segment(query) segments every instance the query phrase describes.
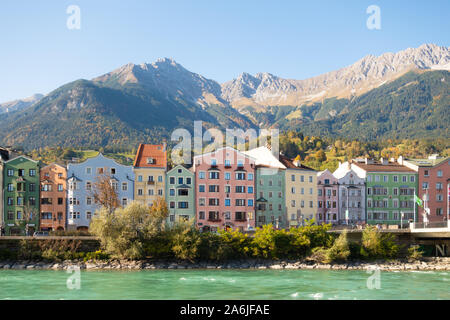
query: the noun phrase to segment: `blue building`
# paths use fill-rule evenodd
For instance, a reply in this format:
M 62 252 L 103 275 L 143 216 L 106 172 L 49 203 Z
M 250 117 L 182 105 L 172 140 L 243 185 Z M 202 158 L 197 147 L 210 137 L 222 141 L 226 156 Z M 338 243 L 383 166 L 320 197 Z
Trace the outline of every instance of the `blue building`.
M 110 177 L 111 183 L 117 191 L 121 206 L 125 206 L 133 200 L 134 194 L 134 178 L 133 167 L 122 165 L 111 159 L 104 157 L 101 153 L 97 156 L 89 159 L 81 163 L 69 163 L 67 170 L 67 194 L 67 230 L 87 230 L 91 220 L 96 210 L 99 209 L 99 205 L 95 203 L 93 193 L 94 184 L 97 182 L 99 177 L 106 175 Z

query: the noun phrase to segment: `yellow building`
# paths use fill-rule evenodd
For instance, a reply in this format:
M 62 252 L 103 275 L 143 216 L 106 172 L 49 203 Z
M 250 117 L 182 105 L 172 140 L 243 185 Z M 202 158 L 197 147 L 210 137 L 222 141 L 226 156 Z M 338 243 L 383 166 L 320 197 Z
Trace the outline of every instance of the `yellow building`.
M 286 166 L 286 173 L 285 184 L 286 188 L 285 193 L 287 218 L 290 227 L 295 227 L 304 224 L 306 221 L 314 218 L 317 210 L 317 172 L 314 170 L 301 164 L 299 160 L 292 160 L 280 154 L 280 162 Z
M 158 197 L 165 198 L 165 193 L 167 161 L 167 154 L 165 145 L 156 145 L 140 144 L 135 159 L 133 168 L 135 176 L 134 196 L 134 200 L 151 206 Z

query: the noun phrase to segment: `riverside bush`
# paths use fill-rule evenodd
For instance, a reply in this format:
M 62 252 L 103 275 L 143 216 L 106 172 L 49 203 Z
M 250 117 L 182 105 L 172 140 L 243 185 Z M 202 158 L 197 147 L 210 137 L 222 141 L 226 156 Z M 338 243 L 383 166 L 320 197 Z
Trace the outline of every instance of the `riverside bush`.
M 391 233 L 383 233 L 379 231 L 375 226 L 369 226 L 364 229 L 362 234 L 361 249 L 361 256 L 367 259 L 388 258 L 394 258 L 398 256 L 399 250 L 399 246 L 395 242 L 395 236 Z
M 330 262 L 342 262 L 347 260 L 350 255 L 351 254 L 347 237 L 347 231 L 344 231 L 334 242 L 334 243 L 327 251 L 326 257 L 327 259 L 326 260 Z

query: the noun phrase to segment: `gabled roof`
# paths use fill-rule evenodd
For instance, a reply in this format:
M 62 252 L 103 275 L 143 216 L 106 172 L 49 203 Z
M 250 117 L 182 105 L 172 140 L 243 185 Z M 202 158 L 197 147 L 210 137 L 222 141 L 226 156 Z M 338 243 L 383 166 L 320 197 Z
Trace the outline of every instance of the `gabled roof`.
M 167 168 L 167 152 L 164 145 L 160 145 L 140 144 L 135 158 L 133 166 L 141 168 Z M 148 163 L 147 158 L 152 158 L 155 163 Z
M 39 161 L 37 161 L 23 155 L 19 155 L 21 156 L 16 157 L 5 162 L 6 163 L 7 163 L 20 159 L 18 158 L 23 158 L 27 160 L 35 163 L 39 163 Z
M 242 155 L 245 157 L 254 161 L 256 160 L 255 158 L 249 155 L 242 151 L 236 149 L 229 146 L 225 146 L 225 147 L 218 148 L 217 150 L 210 152 L 194 156 L 194 159 L 199 157 L 203 157 L 209 155 L 213 153 L 217 153 L 225 149 L 228 149 L 232 151 Z
M 294 164 L 294 160 L 289 158 L 285 156 L 280 154 L 279 159 L 280 162 L 288 169 L 295 169 L 299 170 L 314 171 L 314 172 L 317 170 L 315 170 L 300 163 L 299 162 L 299 166 L 298 166 Z
M 48 164 L 41 168 L 41 169 L 45 169 L 45 168 L 54 166 L 58 166 L 66 170 L 68 169 L 64 166 L 57 163 L 50 163 L 52 164 Z
M 432 167 L 437 166 L 444 162 L 449 160 L 450 162 L 450 157 L 441 157 L 443 158 L 429 159 L 431 158 L 425 159 L 406 159 L 403 161 L 408 162 L 419 167 Z
M 390 162 L 387 164 L 381 164 L 380 162 L 376 162 L 376 163 L 369 164 L 361 163 L 352 163 L 356 166 L 366 171 L 367 172 L 406 172 L 413 173 L 416 171 L 405 166 L 401 165 L 396 162 Z
M 192 166 L 188 166 L 184 164 L 179 164 L 169 170 L 167 173 L 168 174 L 169 174 L 173 171 L 180 168 L 192 174 L 194 173 L 190 170 Z
M 255 161 L 255 165 L 258 166 L 262 166 L 271 168 L 286 169 L 286 166 L 277 159 L 267 147 L 264 146 L 242 152 L 256 159 Z

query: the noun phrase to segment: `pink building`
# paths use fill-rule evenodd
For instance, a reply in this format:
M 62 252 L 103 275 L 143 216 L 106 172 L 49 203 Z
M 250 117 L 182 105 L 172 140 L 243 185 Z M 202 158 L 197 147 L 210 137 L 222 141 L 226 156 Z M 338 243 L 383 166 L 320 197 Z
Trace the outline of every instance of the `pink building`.
M 255 216 L 254 212 L 255 198 L 255 159 L 230 147 L 224 147 L 213 152 L 200 155 L 194 157 L 194 169 L 196 176 L 196 216 L 197 226 L 202 229 L 214 232 L 222 228 L 230 228 L 239 229 L 242 231 L 252 230 L 255 226 Z
M 339 219 L 338 212 L 339 208 L 338 207 L 338 180 L 327 168 L 326 170 L 319 172 L 317 176 L 318 202 L 316 221 L 319 223 L 330 223 L 337 224 Z

